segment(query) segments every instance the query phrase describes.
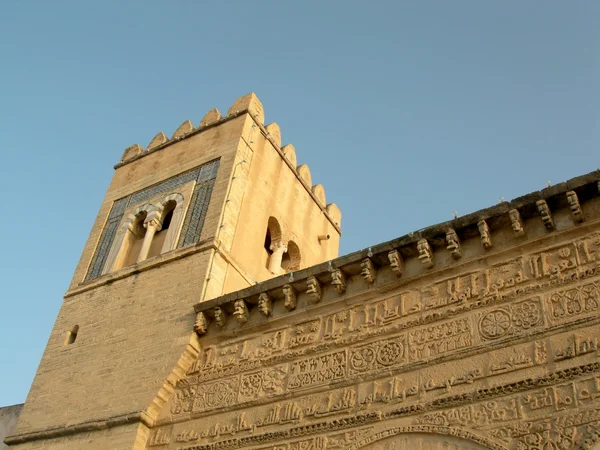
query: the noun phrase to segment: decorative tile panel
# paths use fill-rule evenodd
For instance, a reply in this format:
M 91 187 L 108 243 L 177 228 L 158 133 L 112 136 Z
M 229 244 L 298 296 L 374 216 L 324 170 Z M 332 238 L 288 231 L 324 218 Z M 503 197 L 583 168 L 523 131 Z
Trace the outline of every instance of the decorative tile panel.
M 216 159 L 199 167 L 175 176 L 115 201 L 109 215 L 90 265 L 89 269 L 84 281 L 88 281 L 100 276 L 113 242 L 118 226 L 122 219 L 125 211 L 128 207 L 138 205 L 158 195 L 170 193 L 189 182 L 196 180 L 197 184 L 194 190 L 193 196 L 184 221 L 180 239 L 177 248 L 193 244 L 199 240 L 208 208 L 220 161 Z

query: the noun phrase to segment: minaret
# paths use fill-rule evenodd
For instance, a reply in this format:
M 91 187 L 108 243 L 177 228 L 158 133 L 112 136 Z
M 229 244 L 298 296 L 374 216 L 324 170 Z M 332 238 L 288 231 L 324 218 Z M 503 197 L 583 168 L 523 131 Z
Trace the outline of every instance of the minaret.
M 265 126 L 262 104 L 253 93 L 237 99 L 224 118 L 215 108 L 208 112 L 197 127 L 185 120 L 169 140 L 162 131 L 155 136 L 145 150 L 137 144 L 127 148 L 119 162 L 68 289 L 19 420 L 17 432 L 5 442 L 18 449 L 145 449 L 148 427 L 172 391 L 174 381 L 199 353 L 198 337 L 191 332 L 195 318 L 193 305 L 274 277 L 338 257 L 341 213 L 335 204 L 326 204 L 324 188 L 313 184 L 308 166 L 297 166 L 295 150 L 291 144 L 282 147 L 279 127 L 275 123 Z

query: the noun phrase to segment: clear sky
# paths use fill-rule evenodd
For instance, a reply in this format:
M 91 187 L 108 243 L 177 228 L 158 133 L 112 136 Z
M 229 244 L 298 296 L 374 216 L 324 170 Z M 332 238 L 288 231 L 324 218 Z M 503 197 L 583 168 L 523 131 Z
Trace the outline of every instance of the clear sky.
M 495 204 L 500 196 L 509 199 L 596 169 L 599 163 L 600 2 L 594 1 L 341 1 L 123 1 L 81 2 L 54 1 L 0 2 L 0 185 L 3 201 L 0 229 L 3 258 L 0 274 L 3 289 L 0 319 L 0 406 L 24 401 L 73 271 L 123 148 L 137 142 L 145 147 L 159 130 L 169 135 L 187 118 L 197 125 L 207 111 L 216 106 L 224 114 L 236 98 L 253 90 L 264 104 L 267 121 L 280 124 L 284 143 L 294 143 L 300 164 L 309 164 L 314 182 L 324 184 L 328 201 L 337 203 L 343 212 L 341 255 L 450 219 L 454 210 L 461 215 Z

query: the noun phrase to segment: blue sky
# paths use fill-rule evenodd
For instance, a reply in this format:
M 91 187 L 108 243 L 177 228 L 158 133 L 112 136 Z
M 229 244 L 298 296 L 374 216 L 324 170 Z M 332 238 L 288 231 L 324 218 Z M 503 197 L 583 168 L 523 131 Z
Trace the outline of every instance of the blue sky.
M 162 129 L 168 136 L 187 118 L 195 124 L 214 106 L 225 112 L 238 96 L 254 90 L 264 104 L 267 122 L 279 122 L 284 143 L 294 143 L 300 164 L 309 164 L 314 182 L 324 184 L 328 198 L 343 210 L 341 255 L 451 218 L 454 209 L 461 215 L 495 204 L 500 196 L 509 199 L 599 168 L 600 2 L 588 1 L 371 1 L 249 1 L 211 2 L 179 1 L 78 2 L 50 1 L 0 3 L 0 137 L 2 156 L 0 178 L 4 215 L 0 223 L 3 254 L 0 276 L 2 283 L 0 406 L 24 401 L 64 294 L 122 149 L 137 142 L 144 146 Z

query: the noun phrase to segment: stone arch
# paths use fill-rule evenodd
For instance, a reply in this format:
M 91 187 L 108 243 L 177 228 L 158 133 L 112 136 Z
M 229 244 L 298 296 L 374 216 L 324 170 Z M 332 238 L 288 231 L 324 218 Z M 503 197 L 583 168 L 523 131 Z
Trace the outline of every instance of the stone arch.
M 451 450 L 508 450 L 507 448 L 490 439 L 469 431 L 445 426 L 426 425 L 393 427 L 379 432 L 359 440 L 344 450 L 357 450 L 361 449 L 380 450 L 388 449 L 401 450 L 411 450 L 415 448 L 422 450 L 436 450 L 440 448 L 440 444 L 444 444 L 444 449 Z
M 276 275 L 279 274 L 283 255 L 287 250 L 284 245 L 283 240 L 283 233 L 282 228 L 278 220 L 271 215 L 268 220 L 265 238 L 264 247 L 267 253 L 266 268 L 272 273 Z
M 184 196 L 180 193 L 173 193 L 166 196 L 159 201 L 157 207 L 158 212 L 161 222 L 161 230 L 155 234 L 151 250 L 148 257 L 152 257 L 175 249 L 176 245 L 178 241 L 185 213 L 184 207 Z
M 107 273 L 124 267 L 136 261 L 132 261 L 134 257 L 133 254 L 138 251 L 142 241 L 145 237 L 146 229 L 143 224 L 150 216 L 156 213 L 157 209 L 154 205 L 148 203 L 136 207 L 127 217 L 118 231 L 116 235 L 104 266 L 103 273 Z
M 283 256 L 281 264 L 282 269 L 286 272 L 295 271 L 299 270 L 301 265 L 301 253 L 298 245 L 294 241 L 290 240 L 287 244 L 287 252 Z

